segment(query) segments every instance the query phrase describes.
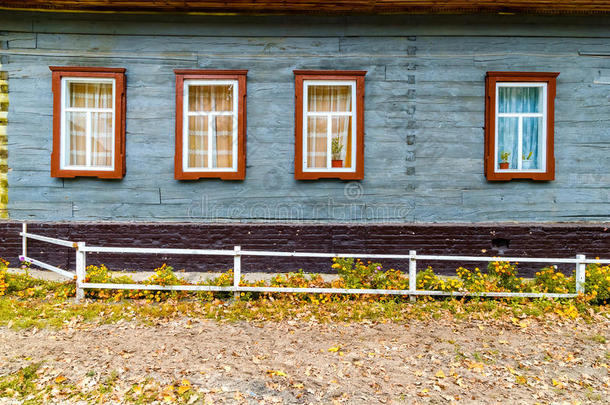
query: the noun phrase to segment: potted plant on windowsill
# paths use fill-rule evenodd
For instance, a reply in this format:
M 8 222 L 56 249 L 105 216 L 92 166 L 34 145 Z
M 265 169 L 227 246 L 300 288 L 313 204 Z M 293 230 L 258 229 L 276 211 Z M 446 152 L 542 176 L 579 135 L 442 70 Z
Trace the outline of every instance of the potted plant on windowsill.
M 534 168 L 534 162 L 531 158 L 533 154 L 533 151 L 530 151 L 528 155 L 522 161 L 522 169 L 527 170 L 535 169 Z
M 343 161 L 341 158 L 341 153 L 343 146 L 340 138 L 335 136 L 332 140 L 331 149 L 332 155 L 332 159 L 331 163 L 333 168 L 339 168 L 343 167 Z
M 504 151 L 500 154 L 500 158 L 501 160 L 499 164 L 501 170 L 504 170 L 509 169 L 509 160 L 510 152 Z

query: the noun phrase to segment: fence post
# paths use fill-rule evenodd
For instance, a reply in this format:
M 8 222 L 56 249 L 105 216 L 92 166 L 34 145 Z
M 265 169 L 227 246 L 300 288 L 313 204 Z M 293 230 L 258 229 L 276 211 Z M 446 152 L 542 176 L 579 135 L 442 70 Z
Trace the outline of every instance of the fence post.
M 22 255 L 24 258 L 27 257 L 27 235 L 26 237 L 27 229 L 27 225 L 26 223 L 22 223 Z
M 409 292 L 416 292 L 416 274 L 417 270 L 416 263 L 416 250 L 410 250 L 409 253 L 410 257 L 409 262 Z M 416 295 L 410 295 L 410 301 L 415 303 L 416 299 Z
M 234 274 L 233 285 L 235 289 L 234 296 L 235 301 L 240 299 L 240 292 L 237 290 L 239 287 L 241 275 L 241 246 L 234 246 L 234 261 L 233 272 Z
M 585 282 L 586 264 L 579 261 L 581 260 L 585 260 L 585 255 L 580 254 L 576 255 L 576 260 L 580 260 L 576 263 L 576 293 L 578 294 L 585 293 Z
M 85 279 L 86 273 L 86 253 L 84 250 L 85 246 L 85 242 L 77 242 L 76 253 L 76 294 L 75 301 L 79 302 L 85 298 L 84 290 L 81 286 Z

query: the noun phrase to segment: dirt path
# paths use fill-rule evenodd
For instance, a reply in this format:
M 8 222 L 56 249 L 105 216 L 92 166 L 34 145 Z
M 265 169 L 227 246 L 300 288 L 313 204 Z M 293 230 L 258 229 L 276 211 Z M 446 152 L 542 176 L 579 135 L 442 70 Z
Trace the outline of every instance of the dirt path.
M 69 325 L 62 330 L 20 331 L 0 328 L 0 377 L 36 361 L 43 361 L 49 379 L 61 375 L 78 386 L 91 386 L 106 378 L 114 370 L 118 376 L 117 385 L 126 389 L 150 376 L 154 384 L 167 385 L 187 378 L 200 395 L 199 400 L 217 403 L 350 403 L 357 404 L 388 403 L 507 403 L 563 402 L 572 403 L 607 403 L 610 393 L 610 344 L 610 330 L 608 322 L 589 324 L 579 321 L 554 320 L 546 324 L 513 319 L 512 323 L 449 320 L 415 321 L 407 325 L 358 323 L 335 325 L 300 322 L 272 323 L 225 323 L 184 319 L 146 326 L 131 321 L 115 325 Z

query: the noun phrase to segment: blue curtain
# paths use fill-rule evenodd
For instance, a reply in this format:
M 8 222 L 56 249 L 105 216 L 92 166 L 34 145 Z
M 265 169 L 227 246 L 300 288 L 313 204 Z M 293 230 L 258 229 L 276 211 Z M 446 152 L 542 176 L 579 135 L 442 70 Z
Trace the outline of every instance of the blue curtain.
M 510 153 L 508 160 L 510 164 L 508 168 L 513 169 L 517 168 L 518 150 L 518 124 L 519 118 L 515 117 L 498 117 L 498 162 L 501 162 L 501 155 L 505 152 Z
M 500 155 L 505 152 L 510 153 L 509 159 L 510 169 L 517 169 L 519 157 L 524 160 L 523 169 L 537 169 L 539 165 L 539 146 L 540 132 L 542 128 L 542 117 L 498 117 L 498 164 L 501 160 Z M 543 113 L 543 94 L 541 87 L 498 87 L 498 113 Z M 518 156 L 518 129 L 520 118 L 522 121 L 522 156 Z

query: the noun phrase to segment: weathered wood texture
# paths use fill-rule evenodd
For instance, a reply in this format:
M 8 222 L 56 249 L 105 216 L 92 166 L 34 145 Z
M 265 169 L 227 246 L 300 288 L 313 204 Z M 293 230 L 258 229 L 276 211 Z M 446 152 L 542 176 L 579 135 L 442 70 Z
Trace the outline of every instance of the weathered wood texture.
M 12 39 L 2 52 L 10 83 L 8 138 L 9 180 L 9 212 L 13 219 L 228 222 L 243 221 L 389 222 L 592 221 L 599 223 L 610 221 L 609 175 L 610 125 L 610 87 L 598 78 L 610 69 L 610 58 L 579 56 L 579 51 L 610 52 L 610 18 L 479 17 L 475 21 L 465 17 L 430 17 L 405 20 L 388 17 L 289 17 L 125 16 L 8 13 L 0 15 L 0 26 L 15 28 L 2 34 Z M 127 80 L 126 177 L 119 181 L 92 179 L 50 179 L 52 100 L 49 65 L 125 67 Z M 175 69 L 248 69 L 246 181 L 232 182 L 216 180 L 182 181 L 173 180 Z M 556 110 L 556 180 L 552 182 L 513 181 L 505 183 L 487 183 L 483 174 L 484 77 L 487 70 L 558 71 Z M 365 179 L 358 182 L 294 180 L 294 69 L 367 70 L 365 89 Z
M 264 1 L 242 0 L 223 1 L 205 0 L 192 1 L 172 0 L 152 0 L 148 1 L 120 0 L 50 0 L 5 0 L 0 3 L 4 8 L 62 10 L 165 12 L 227 12 L 250 13 L 276 13 L 280 14 L 299 13 L 420 13 L 449 13 L 468 12 L 472 13 L 491 12 L 570 13 L 610 12 L 610 2 L 603 0 L 556 0 L 552 2 L 545 0 L 441 0 L 336 0 L 331 2 L 322 0 L 286 0 Z
M 8 200 L 8 184 L 7 179 L 8 163 L 7 158 L 8 154 L 7 143 L 7 128 L 8 106 L 8 86 L 7 73 L 2 70 L 2 66 L 0 63 L 0 218 L 8 218 L 7 202 Z M 0 44 L 0 49 L 2 48 L 2 44 Z

